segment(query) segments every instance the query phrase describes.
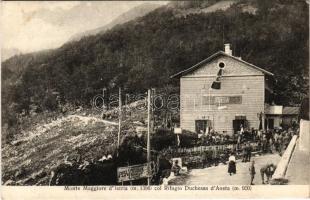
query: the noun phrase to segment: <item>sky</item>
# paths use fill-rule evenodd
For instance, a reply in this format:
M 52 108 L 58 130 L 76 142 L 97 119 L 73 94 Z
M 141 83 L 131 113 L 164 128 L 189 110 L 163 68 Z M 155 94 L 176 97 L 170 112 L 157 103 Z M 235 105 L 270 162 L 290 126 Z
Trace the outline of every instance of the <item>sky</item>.
M 11 49 L 15 48 L 24 53 L 37 51 L 45 49 L 56 48 L 60 46 L 67 41 L 74 34 L 103 26 L 107 24 L 120 15 L 134 7 L 147 2 L 143 1 L 90 1 L 86 2 L 72 1 L 63 2 L 51 1 L 25 1 L 21 2 L 15 1 L 1 1 L 1 46 L 5 49 Z M 147 1 L 149 3 L 166 4 L 168 1 Z

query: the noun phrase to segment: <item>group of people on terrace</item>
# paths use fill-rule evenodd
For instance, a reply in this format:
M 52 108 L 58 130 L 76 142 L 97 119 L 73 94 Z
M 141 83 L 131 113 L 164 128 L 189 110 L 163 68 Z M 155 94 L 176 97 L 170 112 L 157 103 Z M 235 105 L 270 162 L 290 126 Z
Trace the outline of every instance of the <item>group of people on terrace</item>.
M 198 146 L 224 145 L 227 144 L 237 144 L 237 149 L 240 149 L 246 143 L 250 142 L 257 143 L 260 149 L 264 153 L 268 153 L 277 152 L 281 153 L 286 148 L 290 141 L 293 135 L 297 133 L 298 131 L 291 128 L 285 130 L 281 129 L 257 130 L 253 129 L 255 128 L 249 129 L 244 129 L 242 126 L 240 130 L 235 134 L 231 136 L 224 133 L 219 133 L 211 129 L 208 134 L 201 134 L 197 143 Z
M 237 146 L 238 146 L 247 141 L 249 141 L 257 143 L 262 153 L 270 153 L 277 152 L 280 154 L 285 150 L 289 143 L 293 135 L 297 133 L 299 131 L 294 131 L 293 129 L 289 128 L 288 130 L 276 129 L 272 129 L 264 131 L 251 129 L 251 131 L 246 130 L 244 131 L 240 131 L 238 132 L 237 141 Z

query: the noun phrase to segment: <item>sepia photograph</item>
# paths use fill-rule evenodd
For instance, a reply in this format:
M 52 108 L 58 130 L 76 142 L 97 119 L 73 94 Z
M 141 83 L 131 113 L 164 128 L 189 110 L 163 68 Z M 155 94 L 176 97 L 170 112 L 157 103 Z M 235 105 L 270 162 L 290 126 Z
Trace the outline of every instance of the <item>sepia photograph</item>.
M 112 185 L 114 190 L 149 190 L 155 194 L 157 190 L 176 192 L 192 191 L 193 199 L 195 191 L 227 191 L 228 197 L 233 191 L 258 193 L 268 187 L 266 195 L 272 197 L 272 190 L 283 187 L 293 189 L 298 185 L 309 198 L 310 172 L 309 71 L 309 2 L 304 0 L 197 0 L 193 1 L 1 1 L 1 185 L 12 191 L 19 188 L 40 188 L 46 186 L 70 192 L 80 190 L 96 191 L 98 195 Z

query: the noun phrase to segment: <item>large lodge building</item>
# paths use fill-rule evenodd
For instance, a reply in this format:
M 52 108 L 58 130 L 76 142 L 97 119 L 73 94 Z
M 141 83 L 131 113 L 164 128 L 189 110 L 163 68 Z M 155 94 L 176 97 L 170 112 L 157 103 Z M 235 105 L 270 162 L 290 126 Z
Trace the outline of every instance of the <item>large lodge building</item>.
M 272 87 L 273 74 L 265 70 L 247 62 L 238 57 L 233 56 L 229 44 L 225 44 L 225 52 L 221 51 L 214 54 L 197 64 L 170 77 L 180 79 L 180 126 L 183 130 L 187 130 L 199 133 L 204 133 L 212 128 L 214 130 L 220 133 L 231 134 L 235 133 L 240 130 L 241 124 L 245 128 L 253 129 L 265 128 L 268 122 L 265 118 L 266 110 L 270 110 Z

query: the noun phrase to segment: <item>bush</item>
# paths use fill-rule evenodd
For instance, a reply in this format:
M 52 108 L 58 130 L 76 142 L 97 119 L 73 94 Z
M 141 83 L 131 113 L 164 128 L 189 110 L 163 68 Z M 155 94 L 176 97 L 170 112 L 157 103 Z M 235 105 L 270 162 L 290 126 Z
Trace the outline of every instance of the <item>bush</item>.
M 49 92 L 48 92 L 43 100 L 42 106 L 43 108 L 43 110 L 55 111 L 56 110 L 58 106 L 56 98 L 56 96 Z
M 143 149 L 144 143 L 143 138 L 139 138 L 138 136 L 127 136 L 123 141 L 119 148 L 118 156 L 116 162 L 117 166 L 126 166 L 130 165 L 141 164 L 146 162 L 146 153 Z
M 183 131 L 183 132 L 180 136 L 180 147 L 193 147 L 197 144 L 198 140 L 198 138 L 197 134 L 189 131 Z
M 155 150 L 159 151 L 163 149 L 170 147 L 168 146 L 172 146 L 176 145 L 176 135 L 171 132 L 170 130 L 166 129 L 158 129 L 154 135 L 151 139 L 151 145 Z

